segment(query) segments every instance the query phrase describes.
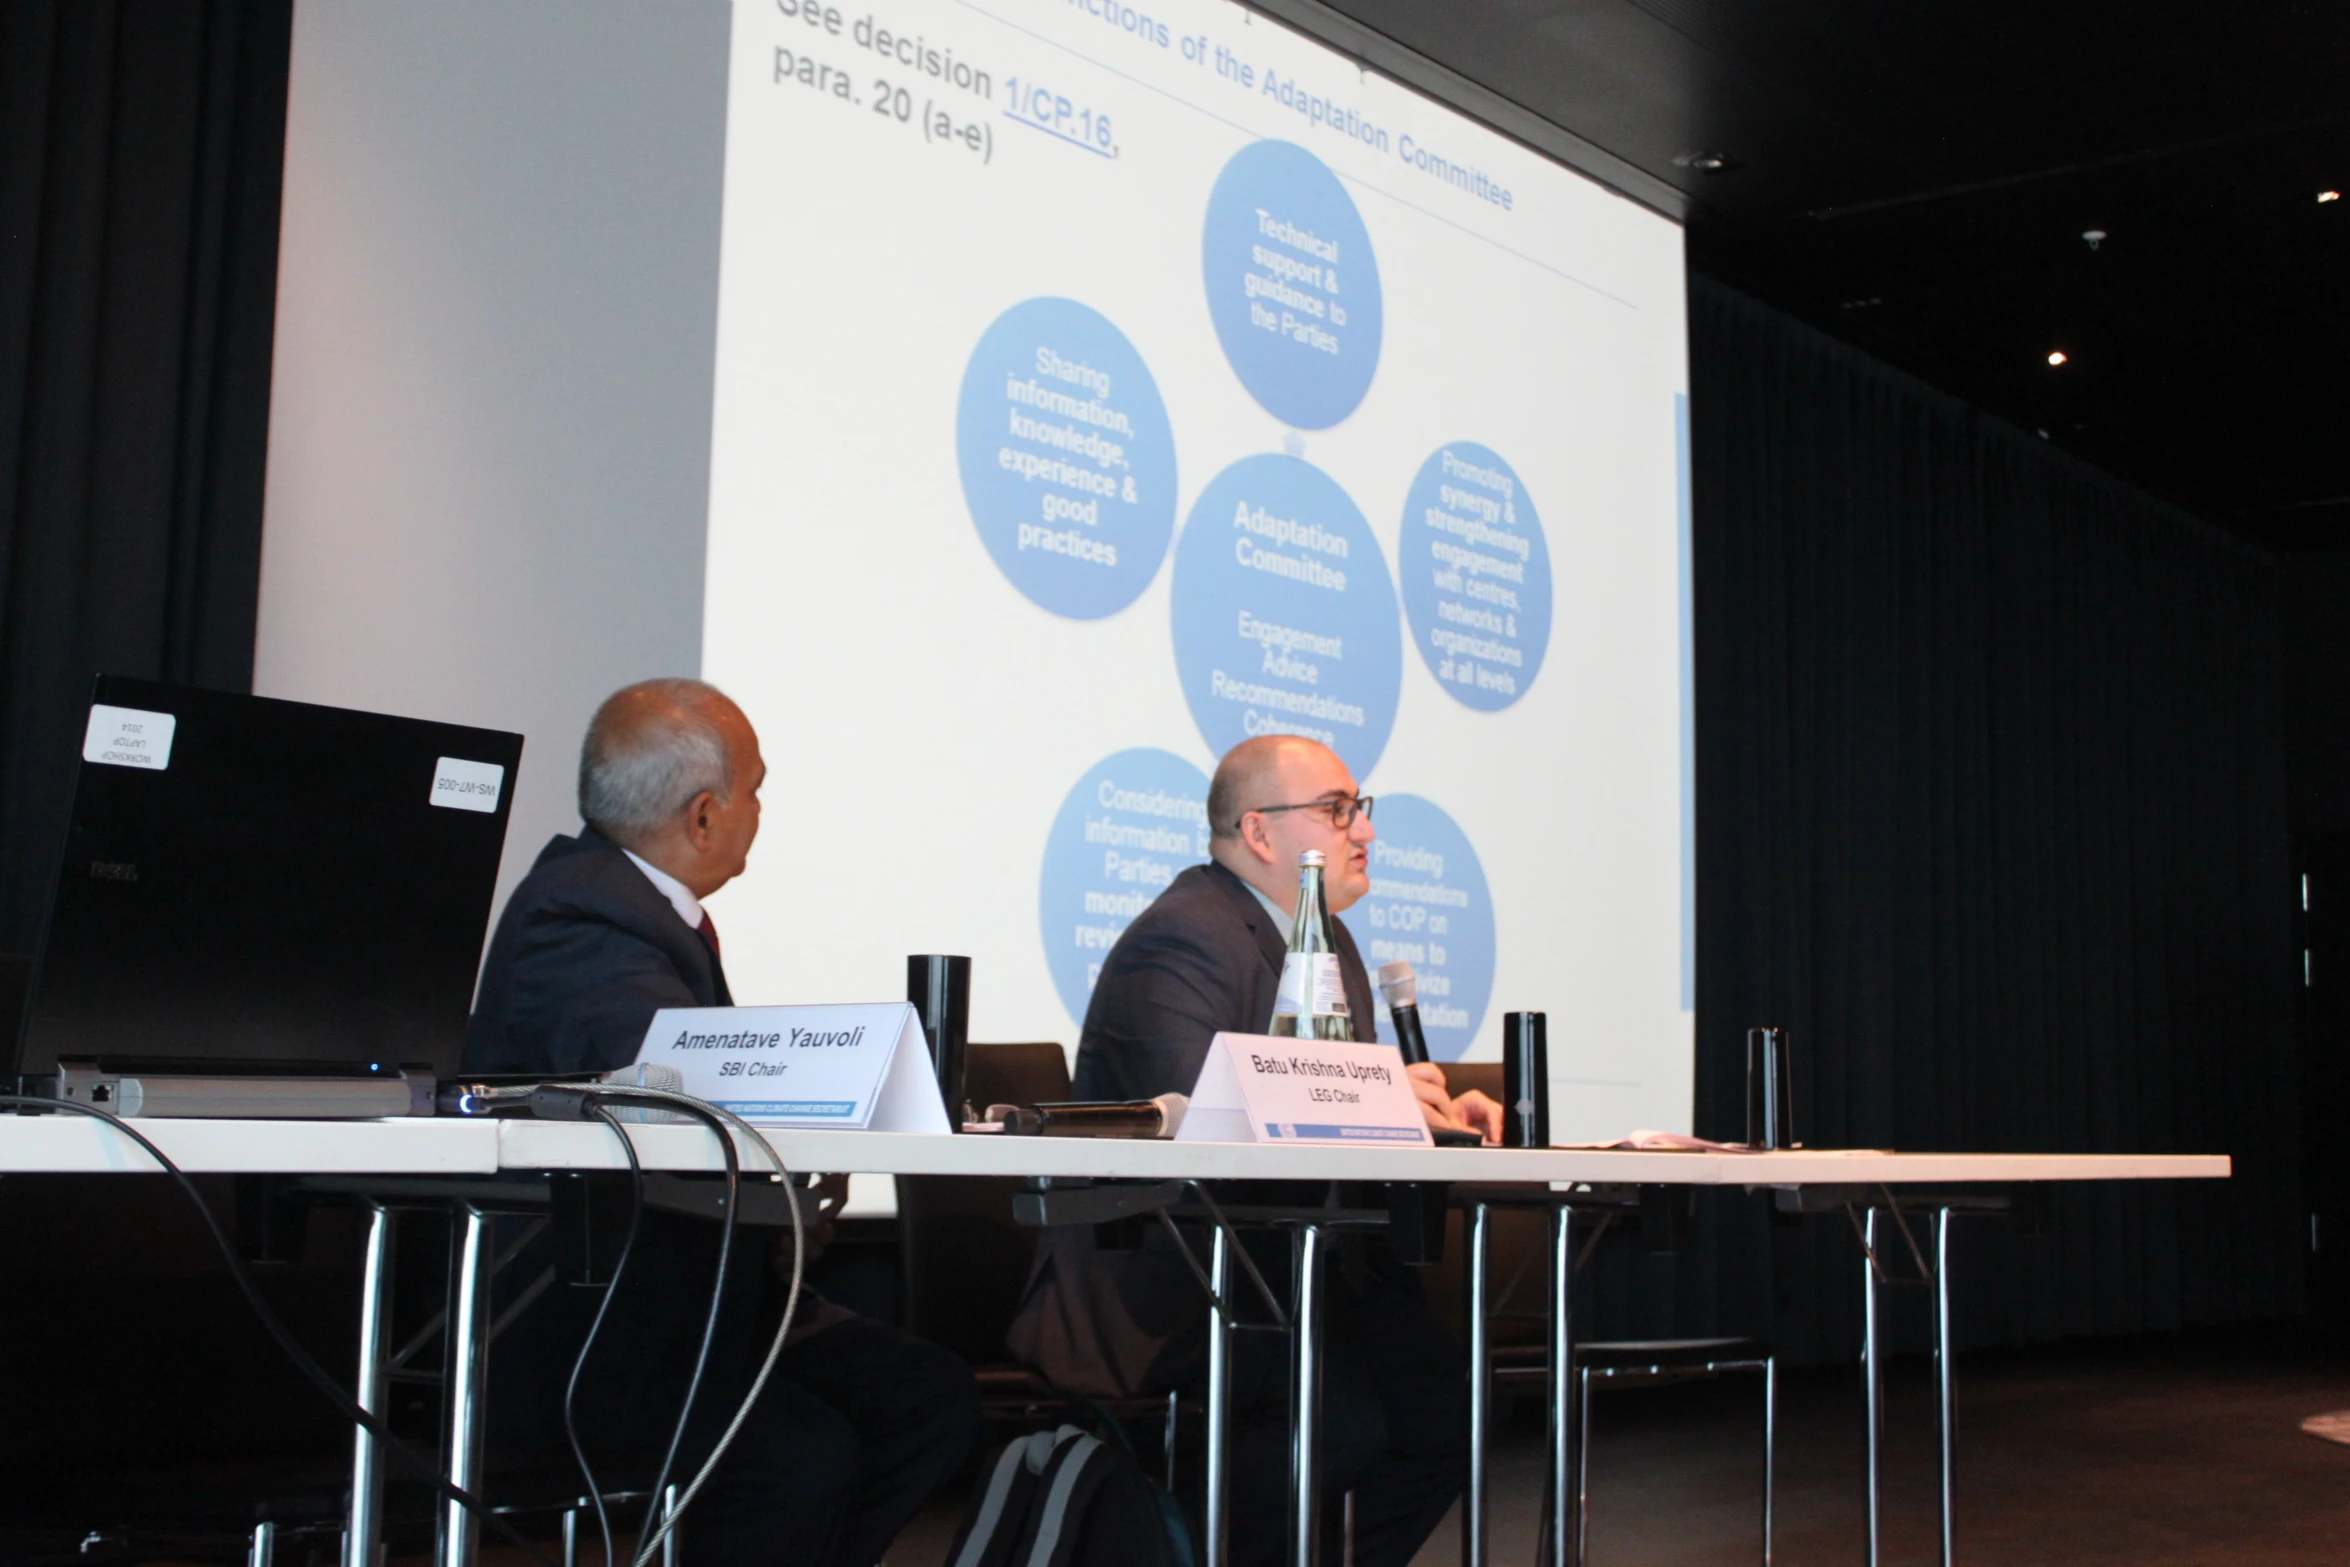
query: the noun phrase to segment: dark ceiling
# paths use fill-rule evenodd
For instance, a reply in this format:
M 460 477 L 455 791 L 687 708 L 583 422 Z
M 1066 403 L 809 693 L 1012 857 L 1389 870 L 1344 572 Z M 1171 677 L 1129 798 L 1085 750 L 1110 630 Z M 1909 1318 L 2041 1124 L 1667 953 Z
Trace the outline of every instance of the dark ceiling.
M 2320 202 L 2321 190 L 2350 191 L 2350 4 L 2027 3 L 2023 0 L 1447 0 L 1329 0 L 1334 10 L 1574 133 L 1687 197 L 1691 264 L 2275 551 L 2350 548 L 2350 199 Z

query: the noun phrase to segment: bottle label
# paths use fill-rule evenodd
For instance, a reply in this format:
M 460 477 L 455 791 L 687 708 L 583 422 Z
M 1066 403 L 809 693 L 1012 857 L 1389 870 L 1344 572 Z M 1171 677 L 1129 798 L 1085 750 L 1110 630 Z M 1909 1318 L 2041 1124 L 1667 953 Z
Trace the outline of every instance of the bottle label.
M 1291 953 L 1286 956 L 1273 1015 L 1278 1016 L 1333 1015 L 1344 1017 L 1349 1014 L 1340 959 L 1336 953 Z

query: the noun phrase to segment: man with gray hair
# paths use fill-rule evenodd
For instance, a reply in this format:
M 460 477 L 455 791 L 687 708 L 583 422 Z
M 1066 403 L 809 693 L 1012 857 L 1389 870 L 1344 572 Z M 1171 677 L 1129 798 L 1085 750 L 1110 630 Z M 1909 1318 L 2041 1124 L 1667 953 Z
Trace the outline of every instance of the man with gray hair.
M 513 1074 L 601 1071 L 632 1064 L 658 1009 L 733 1004 L 705 900 L 742 872 L 758 830 L 764 766 L 754 730 L 738 706 L 700 680 L 664 679 L 629 686 L 607 699 L 592 718 L 579 765 L 580 834 L 553 838 L 507 904 L 486 959 L 464 1061 L 469 1072 Z M 685 1567 L 872 1567 L 907 1520 L 962 1461 L 977 1433 L 978 1401 L 968 1367 L 950 1352 L 806 1294 L 773 1380 L 679 1528 Z M 659 1458 L 692 1373 L 717 1262 L 717 1225 L 649 1210 L 578 1385 L 573 1413 L 595 1461 Z M 679 1463 L 687 1474 L 703 1460 L 771 1342 L 781 1295 L 760 1247 L 735 1246 L 726 1307 Z M 498 1347 L 494 1410 L 542 1422 L 539 1445 L 549 1447 L 597 1296 L 564 1289 L 540 1304 Z M 525 1257 L 517 1277 L 544 1265 Z
M 759 827 L 764 766 L 755 732 L 738 707 L 715 688 L 697 680 L 663 679 L 634 684 L 608 697 L 592 718 L 581 754 L 577 792 L 584 831 L 551 840 L 510 900 L 488 952 L 466 1051 L 467 1069 L 491 1073 L 607 1070 L 633 1063 L 654 1012 L 662 1008 L 731 1005 L 715 928 L 701 903 L 742 872 Z

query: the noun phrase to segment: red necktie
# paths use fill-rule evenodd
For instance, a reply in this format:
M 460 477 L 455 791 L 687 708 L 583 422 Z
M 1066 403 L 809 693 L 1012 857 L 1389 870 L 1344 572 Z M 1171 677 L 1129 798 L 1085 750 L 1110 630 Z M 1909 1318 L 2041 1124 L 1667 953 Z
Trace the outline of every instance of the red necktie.
M 722 957 L 719 938 L 714 923 L 705 909 L 696 930 L 709 947 L 714 958 Z

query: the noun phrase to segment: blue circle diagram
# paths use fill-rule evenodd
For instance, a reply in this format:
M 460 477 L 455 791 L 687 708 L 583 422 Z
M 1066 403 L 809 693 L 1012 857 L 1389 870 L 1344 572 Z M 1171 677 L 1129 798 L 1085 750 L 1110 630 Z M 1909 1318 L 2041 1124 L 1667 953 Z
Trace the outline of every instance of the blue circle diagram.
M 1192 762 L 1157 748 L 1134 748 L 1116 753 L 1087 772 L 1063 801 L 1050 830 L 1043 855 L 1039 905 L 1040 926 L 1049 974 L 1071 1018 L 1081 1025 L 1102 964 L 1121 933 L 1184 868 L 1206 860 L 1209 832 L 1205 806 L 1209 780 Z
M 1301 431 L 1324 429 L 1343 421 L 1362 401 L 1377 369 L 1382 339 L 1382 298 L 1377 266 L 1360 213 L 1337 176 L 1318 157 L 1293 143 L 1267 140 L 1246 146 L 1226 164 L 1211 193 L 1204 222 L 1203 265 L 1210 315 L 1225 355 L 1248 393 L 1274 417 Z
M 1458 1061 L 1474 1042 L 1492 995 L 1496 955 L 1496 931 L 1493 904 L 1480 861 L 1459 827 L 1444 810 L 1418 795 L 1378 795 L 1374 817 L 1377 835 L 1370 847 L 1370 891 L 1344 916 L 1372 970 L 1397 959 L 1411 963 L 1417 982 L 1418 1007 L 1431 1056 L 1438 1061 Z
M 957 446 L 963 491 L 974 523 L 991 557 L 1017 590 L 1045 610 L 1074 619 L 1101 619 L 1133 603 L 1157 573 L 1172 533 L 1176 499 L 1175 455 L 1168 415 L 1155 382 L 1132 344 L 1107 318 L 1077 301 L 1048 297 L 1028 300 L 1002 313 L 983 335 L 965 370 L 957 407 Z
M 1539 517 L 1517 474 L 1497 454 L 1475 442 L 1453 442 L 1442 447 L 1423 464 L 1407 495 L 1398 544 L 1397 568 L 1405 612 L 1425 664 L 1446 692 L 1471 709 L 1494 712 L 1512 705 L 1531 686 L 1543 662 L 1551 626 L 1553 594 L 1550 561 Z
M 1218 474 L 1194 504 L 1175 549 L 1170 605 L 1177 674 L 1188 705 L 1211 751 L 1218 755 L 1251 736 L 1276 733 L 1304 734 L 1331 746 L 1360 779 L 1370 774 L 1392 731 L 1401 684 L 1402 628 L 1384 558 L 1359 509 L 1328 474 L 1299 458 L 1267 453 L 1242 459 Z

